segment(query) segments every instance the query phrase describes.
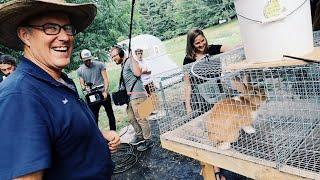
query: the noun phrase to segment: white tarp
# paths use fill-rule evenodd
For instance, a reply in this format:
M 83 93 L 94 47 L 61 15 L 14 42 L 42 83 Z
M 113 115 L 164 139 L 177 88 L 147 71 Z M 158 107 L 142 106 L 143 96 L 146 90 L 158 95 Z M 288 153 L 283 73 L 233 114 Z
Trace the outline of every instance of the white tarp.
M 173 62 L 167 54 L 163 42 L 158 38 L 152 35 L 146 34 L 142 34 L 144 35 L 139 35 L 132 38 L 131 41 L 131 48 L 133 52 L 133 54 L 135 50 L 139 48 L 144 50 L 144 54 L 143 57 L 147 62 L 152 72 L 152 76 L 177 68 L 178 68 L 177 64 Z M 128 45 L 128 40 L 125 40 L 118 44 L 122 45 L 124 44 Z

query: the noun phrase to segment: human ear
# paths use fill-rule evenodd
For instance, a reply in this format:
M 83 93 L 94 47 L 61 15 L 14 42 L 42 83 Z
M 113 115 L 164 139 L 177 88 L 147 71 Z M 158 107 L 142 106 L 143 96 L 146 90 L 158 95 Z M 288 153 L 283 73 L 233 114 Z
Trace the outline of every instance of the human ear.
M 30 40 L 30 32 L 31 34 L 30 30 L 25 27 L 18 27 L 17 32 L 17 34 L 20 39 L 25 45 L 29 46 L 31 45 Z

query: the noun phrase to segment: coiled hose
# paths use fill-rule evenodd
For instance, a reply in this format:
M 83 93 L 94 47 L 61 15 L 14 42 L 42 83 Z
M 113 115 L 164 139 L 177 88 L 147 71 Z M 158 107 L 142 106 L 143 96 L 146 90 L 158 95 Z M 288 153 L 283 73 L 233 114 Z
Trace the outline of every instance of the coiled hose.
M 127 143 L 121 143 L 118 148 L 118 151 L 114 153 L 112 153 L 111 157 L 115 164 L 114 174 L 116 174 L 124 172 L 128 170 L 134 166 L 138 160 L 139 157 L 141 156 L 142 152 L 136 150 L 135 146 L 132 145 Z

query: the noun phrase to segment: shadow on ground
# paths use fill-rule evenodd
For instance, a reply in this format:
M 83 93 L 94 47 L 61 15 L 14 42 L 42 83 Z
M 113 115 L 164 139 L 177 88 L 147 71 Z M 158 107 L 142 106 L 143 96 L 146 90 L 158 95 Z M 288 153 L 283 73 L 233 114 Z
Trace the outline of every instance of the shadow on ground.
M 203 179 L 200 173 L 200 167 L 199 162 L 176 153 L 167 150 L 162 148 L 160 143 L 159 134 L 159 130 L 158 125 L 156 120 L 151 120 L 150 123 L 155 144 L 153 148 L 142 153 L 138 153 L 138 161 L 133 167 L 128 170 L 124 172 L 113 175 L 112 179 L 119 180 L 123 180 L 127 179 L 133 180 L 156 179 L 154 180 L 179 179 L 188 179 L 201 180 Z

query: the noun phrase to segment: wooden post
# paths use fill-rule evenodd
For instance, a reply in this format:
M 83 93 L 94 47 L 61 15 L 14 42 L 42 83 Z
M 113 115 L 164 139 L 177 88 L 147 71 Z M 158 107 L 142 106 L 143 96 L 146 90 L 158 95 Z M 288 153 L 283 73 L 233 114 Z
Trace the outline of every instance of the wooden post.
M 200 161 L 201 169 L 201 175 L 203 176 L 204 180 L 216 180 L 214 169 L 214 166 L 207 163 L 201 162 Z

